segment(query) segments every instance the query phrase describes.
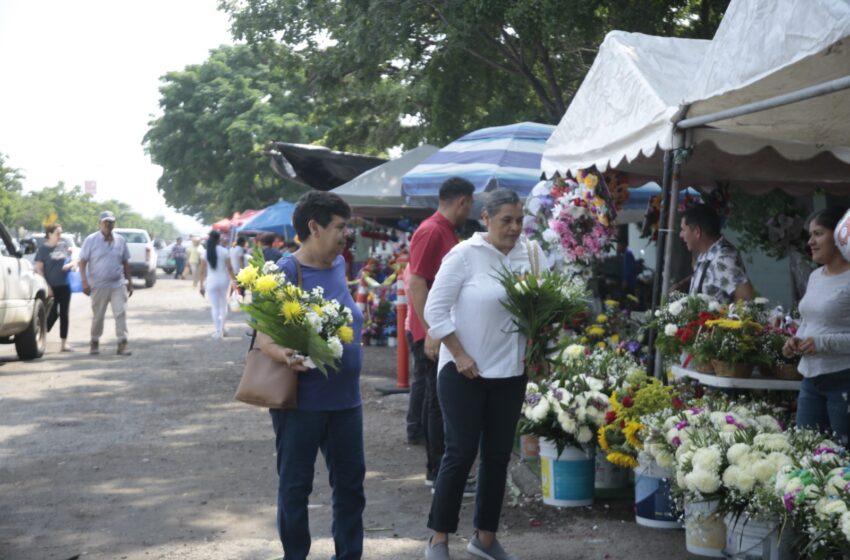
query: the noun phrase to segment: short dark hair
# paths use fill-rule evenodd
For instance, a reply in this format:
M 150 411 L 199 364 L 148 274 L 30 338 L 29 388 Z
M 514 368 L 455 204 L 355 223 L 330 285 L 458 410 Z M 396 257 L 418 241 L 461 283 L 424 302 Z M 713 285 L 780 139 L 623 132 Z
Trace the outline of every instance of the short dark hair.
M 261 240 L 263 245 L 268 247 L 272 246 L 274 242 L 276 237 L 274 233 L 267 233 L 262 236 Z
M 442 202 L 450 202 L 460 197 L 471 196 L 474 194 L 475 186 L 469 181 L 460 177 L 451 177 L 444 182 L 440 187 L 439 192 L 439 200 Z
M 834 231 L 841 219 L 847 211 L 847 208 L 838 206 L 832 206 L 813 212 L 808 218 L 806 222 L 807 227 L 813 222 L 826 229 Z
M 335 215 L 347 220 L 351 217 L 351 210 L 348 204 L 339 196 L 331 192 L 311 191 L 301 196 L 296 204 L 292 217 L 293 226 L 302 243 L 310 237 L 309 221 L 314 220 L 323 227 L 327 227 Z
M 57 222 L 46 226 L 45 229 L 45 235 L 48 236 L 52 234 L 56 229 L 60 227 L 60 224 Z
M 240 236 L 237 237 L 236 242 L 236 246 L 240 246 L 240 247 L 246 244 L 247 241 L 245 237 L 240 235 Z
M 687 225 L 693 227 L 699 227 L 703 233 L 713 238 L 718 238 L 721 234 L 721 221 L 720 217 L 712 207 L 706 204 L 700 204 L 689 207 L 682 213 L 682 217 Z

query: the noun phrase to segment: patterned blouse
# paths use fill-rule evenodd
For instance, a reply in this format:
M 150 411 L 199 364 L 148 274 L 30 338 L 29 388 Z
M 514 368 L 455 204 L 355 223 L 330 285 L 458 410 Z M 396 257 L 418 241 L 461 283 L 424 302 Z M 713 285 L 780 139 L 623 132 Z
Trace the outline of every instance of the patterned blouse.
M 737 287 L 749 281 L 743 261 L 737 249 L 722 236 L 704 253 L 697 258 L 691 282 L 689 294 L 705 293 L 723 303 L 733 303 L 735 299 L 734 295 Z

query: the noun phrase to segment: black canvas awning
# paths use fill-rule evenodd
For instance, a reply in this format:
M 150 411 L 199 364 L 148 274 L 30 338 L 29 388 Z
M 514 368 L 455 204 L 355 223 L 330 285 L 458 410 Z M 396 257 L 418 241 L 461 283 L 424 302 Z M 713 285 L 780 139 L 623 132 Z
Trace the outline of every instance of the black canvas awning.
M 320 146 L 275 142 L 270 152 L 272 169 L 283 178 L 295 181 L 316 190 L 328 191 L 349 181 L 360 174 L 385 162 L 382 158 L 335 151 Z

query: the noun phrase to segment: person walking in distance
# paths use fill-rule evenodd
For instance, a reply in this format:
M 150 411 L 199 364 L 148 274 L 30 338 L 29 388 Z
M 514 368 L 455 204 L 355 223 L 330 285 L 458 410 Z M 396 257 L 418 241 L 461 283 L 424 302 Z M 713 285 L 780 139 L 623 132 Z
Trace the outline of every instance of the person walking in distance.
M 186 248 L 182 243 L 182 238 L 178 237 L 175 242 L 175 243 L 170 252 L 170 258 L 173 258 L 175 262 L 175 268 L 174 279 L 183 279 L 184 270 L 186 262 L 187 253 Z
M 45 278 L 54 301 L 47 319 L 47 332 L 51 330 L 58 318 L 60 323 L 61 352 L 73 352 L 67 342 L 69 327 L 69 308 L 71 296 L 71 289 L 68 282 L 67 273 L 73 265 L 70 261 L 70 250 L 65 242 L 61 240 L 62 228 L 57 222 L 45 227 L 45 242 L 39 247 L 35 257 L 35 266 L 36 272 Z
M 107 306 L 111 305 L 116 326 L 117 348 L 117 355 L 128 356 L 132 353 L 127 349 L 128 343 L 128 334 L 126 318 L 126 308 L 128 299 L 133 293 L 132 277 L 129 262 L 130 253 L 125 240 L 121 235 L 112 233 L 117 219 L 111 211 L 103 211 L 100 215 L 100 231 L 91 234 L 84 240 L 80 253 L 80 272 L 84 293 L 91 297 L 93 316 L 91 331 L 90 354 L 99 354 L 99 340 L 103 332 L 105 314 Z
M 262 251 L 265 261 L 277 262 L 283 255 L 280 250 L 274 247 L 277 237 L 272 233 L 267 233 L 262 236 Z
M 231 288 L 236 286 L 235 276 L 230 262 L 228 250 L 221 245 L 221 233 L 213 229 L 209 235 L 206 245 L 206 250 L 202 255 L 200 266 L 200 293 L 207 296 L 210 301 L 214 330 L 212 337 L 218 339 L 227 336 L 225 324 L 228 309 L 227 300 Z
M 444 449 L 443 428 L 443 419 L 437 392 L 437 362 L 439 343 L 427 336 L 428 325 L 424 318 L 424 311 L 429 292 L 439 269 L 443 258 L 458 242 L 455 228 L 462 225 L 466 220 L 472 207 L 473 185 L 465 179 L 455 177 L 447 180 L 440 186 L 438 210 L 418 227 L 410 242 L 410 262 L 409 298 L 411 305 L 409 309 L 414 361 L 414 384 L 417 377 L 425 379 L 425 393 L 423 407 L 425 419 L 423 423 L 427 459 L 426 468 L 426 484 L 432 485 L 436 479 Z
M 200 275 L 200 261 L 203 248 L 200 243 L 200 239 L 193 236 L 191 239 L 192 243 L 188 250 L 187 263 L 188 264 L 193 281 L 193 287 L 198 286 Z

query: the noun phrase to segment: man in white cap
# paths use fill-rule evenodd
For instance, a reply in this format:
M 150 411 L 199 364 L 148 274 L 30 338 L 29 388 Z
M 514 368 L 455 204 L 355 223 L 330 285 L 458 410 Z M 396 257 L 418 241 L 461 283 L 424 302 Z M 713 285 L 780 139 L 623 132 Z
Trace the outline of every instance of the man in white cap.
M 99 354 L 99 340 L 103 332 L 106 309 L 111 303 L 116 325 L 116 336 L 118 340 L 117 355 L 127 356 L 131 354 L 127 347 L 128 334 L 126 319 L 126 301 L 133 291 L 132 279 L 129 264 L 130 253 L 125 240 L 121 235 L 113 233 L 116 219 L 113 213 L 107 210 L 100 214 L 100 231 L 90 234 L 84 241 L 81 248 L 79 265 L 83 288 L 83 292 L 91 297 L 93 316 L 91 331 L 90 354 Z

